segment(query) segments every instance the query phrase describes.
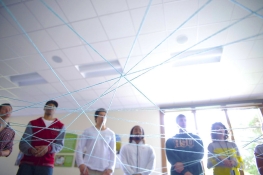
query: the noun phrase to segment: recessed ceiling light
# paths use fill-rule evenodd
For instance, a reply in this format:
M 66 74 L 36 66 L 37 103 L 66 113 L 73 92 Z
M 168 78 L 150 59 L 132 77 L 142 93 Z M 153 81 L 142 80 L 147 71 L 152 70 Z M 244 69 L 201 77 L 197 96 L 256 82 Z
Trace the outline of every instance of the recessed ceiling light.
M 11 81 L 19 86 L 27 86 L 29 85 L 44 84 L 48 82 L 36 72 L 34 72 L 32 73 L 24 74 L 11 76 L 9 77 L 10 81 Z
M 58 56 L 54 56 L 53 55 L 52 60 L 57 63 L 61 63 L 63 61 L 62 58 L 61 58 Z
M 185 35 L 181 35 L 177 36 L 176 40 L 178 44 L 184 44 L 188 41 L 188 37 Z

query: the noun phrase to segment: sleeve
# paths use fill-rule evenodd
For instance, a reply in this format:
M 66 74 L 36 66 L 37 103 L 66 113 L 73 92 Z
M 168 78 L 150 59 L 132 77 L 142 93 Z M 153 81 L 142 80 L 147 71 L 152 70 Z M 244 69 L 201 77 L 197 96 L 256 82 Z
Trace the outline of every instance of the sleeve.
M 109 145 L 111 149 L 109 149 L 110 154 L 109 165 L 107 169 L 111 169 L 113 174 L 114 171 L 116 162 L 116 152 L 115 154 L 116 148 L 116 138 L 114 132 L 111 140 L 109 144 Z
M 78 168 L 81 164 L 85 164 L 84 163 L 83 155 L 86 148 L 86 147 L 88 140 L 86 137 L 87 137 L 86 131 L 84 131 L 84 133 L 79 137 L 76 151 L 76 161 Z
M 128 153 L 128 146 L 126 145 L 122 147 L 120 151 L 121 167 L 125 174 L 132 174 L 136 172 L 133 172 L 133 171 L 128 163 L 129 156 Z
M 242 169 L 244 169 L 244 162 L 241 156 L 238 148 L 236 144 L 234 142 L 233 144 L 236 151 L 236 158 L 235 156 L 237 164 L 236 167 Z
M 4 148 L 3 150 L 6 151 L 4 150 L 9 150 L 9 154 L 5 156 L 7 157 L 11 154 L 13 145 L 13 141 L 15 136 L 15 132 L 10 128 L 10 134 L 9 135 L 5 135 L 3 139 L 3 140 L 7 141 L 7 143 Z
M 24 154 L 30 156 L 28 155 L 33 155 L 29 152 L 31 151 L 29 150 L 33 148 L 31 144 L 32 136 L 33 132 L 32 131 L 32 126 L 30 122 L 28 123 L 30 124 L 28 124 L 24 133 L 20 141 L 19 146 L 20 151 L 24 153 Z
M 143 175 L 147 175 L 151 174 L 155 167 L 155 160 L 156 162 L 155 157 L 155 153 L 152 147 L 149 147 L 149 154 L 150 154 L 149 158 L 147 162 L 148 162 L 147 166 L 144 168 L 148 171 L 142 173 Z
M 178 156 L 177 152 L 181 151 L 179 150 L 175 150 L 174 147 L 175 146 L 173 142 L 174 139 L 168 139 L 166 143 L 166 155 L 168 160 L 173 167 L 176 164 L 174 163 L 180 162 L 184 161 Z
M 214 167 L 218 165 L 221 165 L 222 163 L 222 162 L 214 153 L 213 143 L 210 143 L 208 147 L 208 155 L 207 168 L 209 169 Z
M 50 153 L 56 153 L 60 152 L 63 148 L 64 144 L 65 130 L 65 126 L 63 126 L 60 131 L 58 135 L 53 143 L 51 143 Z
M 259 175 L 263 175 L 263 155 L 259 149 L 260 149 L 258 145 L 255 149 L 254 153 L 257 166 L 258 170 L 258 172 L 261 174 Z

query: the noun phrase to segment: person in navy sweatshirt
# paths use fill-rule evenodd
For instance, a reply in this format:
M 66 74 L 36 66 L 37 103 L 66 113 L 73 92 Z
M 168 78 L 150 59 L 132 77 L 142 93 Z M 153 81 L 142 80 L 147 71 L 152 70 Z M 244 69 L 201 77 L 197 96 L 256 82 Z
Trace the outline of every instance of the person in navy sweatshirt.
M 203 175 L 203 170 L 202 168 L 201 161 L 204 155 L 204 152 L 203 143 L 199 136 L 195 135 L 196 134 L 188 133 L 186 130 L 186 117 L 182 114 L 181 114 L 176 117 L 176 122 L 180 128 L 179 130 L 179 134 L 177 134 L 173 137 L 167 140 L 166 143 L 166 152 L 167 158 L 171 165 L 171 175 Z
M 43 117 L 39 117 L 38 119 L 30 121 L 22 137 L 19 145 L 19 149 L 24 153 L 24 155 L 20 163 L 17 175 L 53 175 L 54 160 L 55 154 L 62 150 L 64 143 L 64 139 L 65 131 L 64 124 L 56 118 L 54 118 L 54 114 L 57 107 L 58 107 L 58 103 L 53 100 L 49 100 L 51 101 L 46 102 L 44 109 L 45 112 Z

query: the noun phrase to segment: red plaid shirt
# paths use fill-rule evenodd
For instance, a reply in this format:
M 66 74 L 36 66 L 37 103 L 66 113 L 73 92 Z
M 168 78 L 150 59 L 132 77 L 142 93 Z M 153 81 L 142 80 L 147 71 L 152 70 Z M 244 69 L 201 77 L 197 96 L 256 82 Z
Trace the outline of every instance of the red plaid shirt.
M 9 150 L 10 152 L 10 154 L 8 156 L 11 154 L 12 150 L 13 142 L 15 134 L 15 132 L 9 127 L 5 127 L 0 133 L 0 151 Z

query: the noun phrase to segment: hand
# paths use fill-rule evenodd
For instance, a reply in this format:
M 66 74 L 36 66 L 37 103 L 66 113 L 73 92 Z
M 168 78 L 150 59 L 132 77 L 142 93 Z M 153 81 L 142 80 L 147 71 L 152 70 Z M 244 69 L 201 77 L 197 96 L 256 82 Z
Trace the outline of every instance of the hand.
M 189 171 L 185 172 L 185 174 L 183 175 L 194 175 L 190 172 Z
M 102 175 L 111 175 L 112 174 L 112 170 L 111 169 L 108 169 L 104 170 L 104 171 Z
M 86 165 L 82 164 L 79 166 L 79 168 L 81 175 L 89 175 L 88 169 Z
M 35 148 L 30 148 L 29 152 L 34 156 L 38 155 L 37 154 L 37 149 Z
M 233 168 L 236 164 L 236 162 L 234 160 L 230 160 L 230 162 Z
M 34 156 L 37 157 L 41 157 L 45 155 L 48 151 L 48 146 L 44 145 L 42 146 L 37 146 L 35 147 L 37 151 L 36 155 Z
M 179 173 L 180 173 L 184 170 L 184 166 L 182 162 L 177 162 L 174 166 L 174 170 Z
M 227 159 L 226 158 L 223 162 L 225 166 L 230 167 L 232 167 L 232 164 L 230 160 Z

